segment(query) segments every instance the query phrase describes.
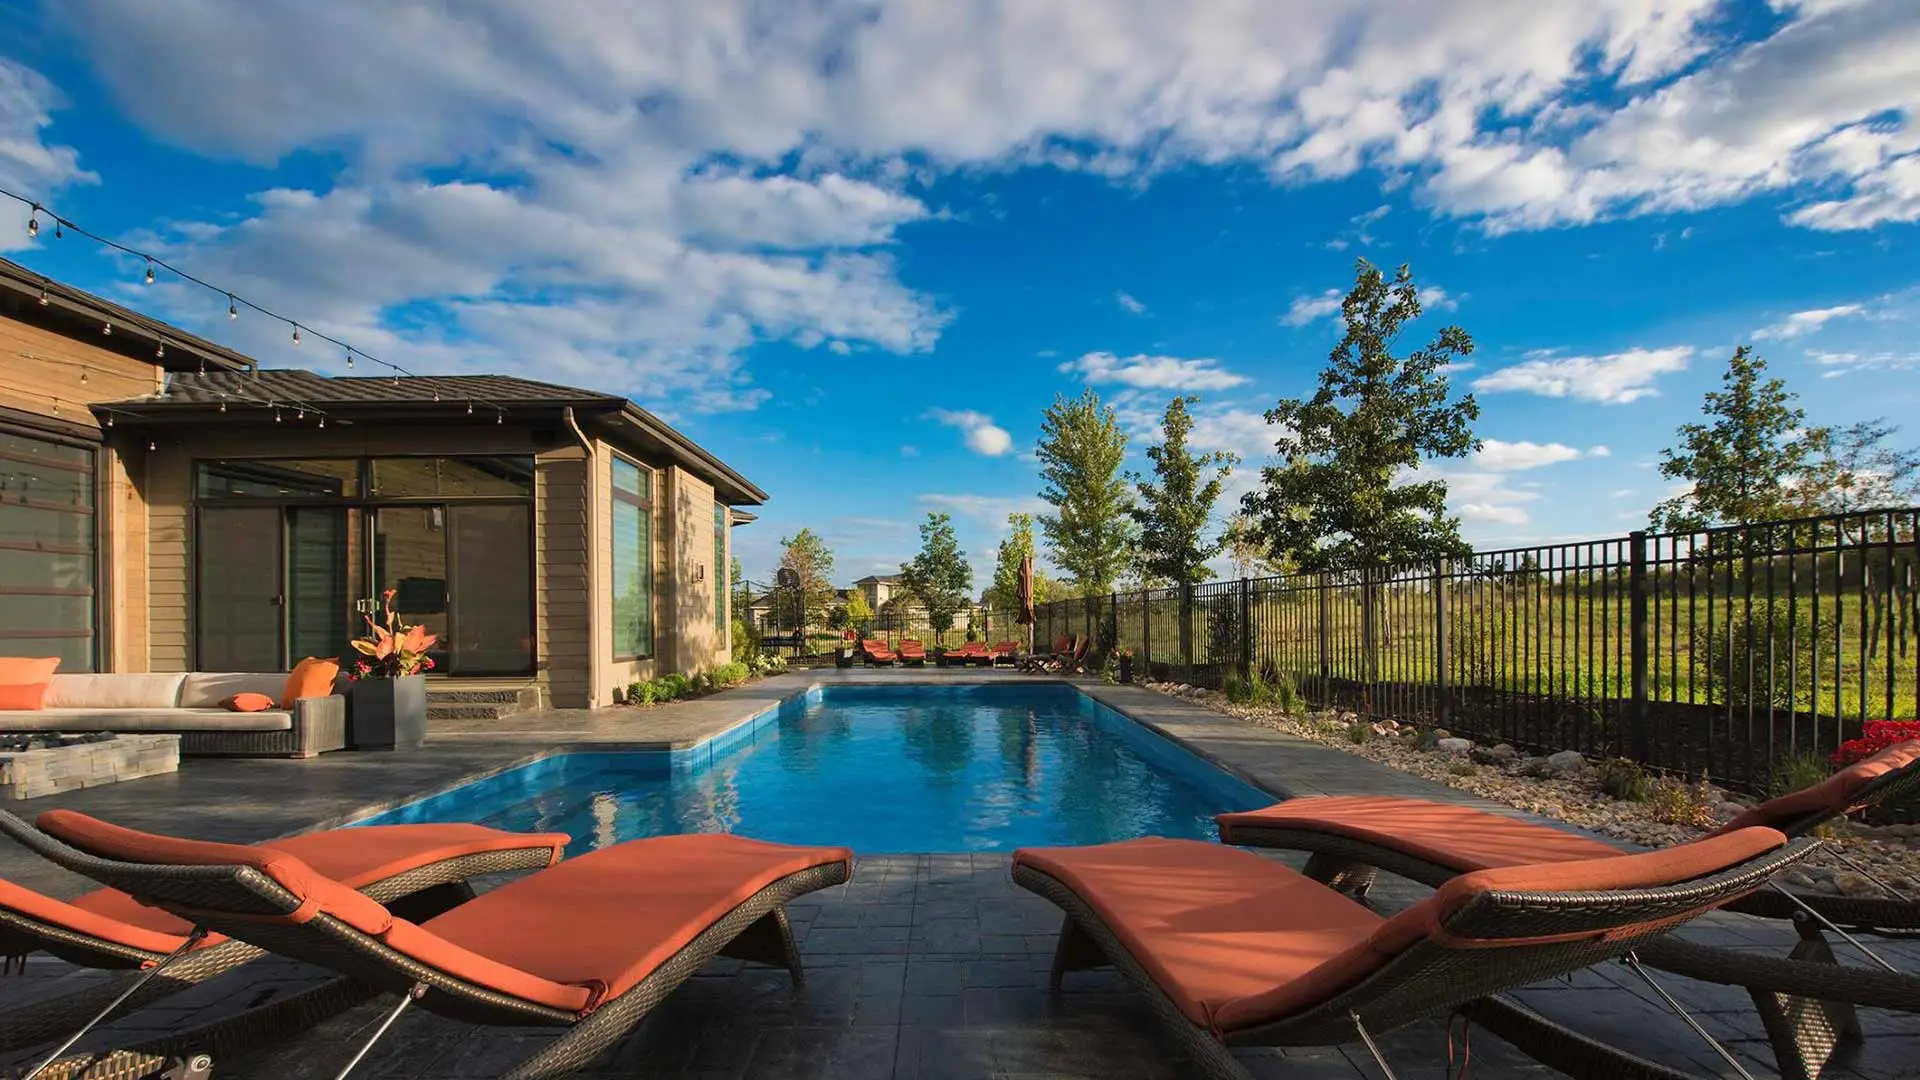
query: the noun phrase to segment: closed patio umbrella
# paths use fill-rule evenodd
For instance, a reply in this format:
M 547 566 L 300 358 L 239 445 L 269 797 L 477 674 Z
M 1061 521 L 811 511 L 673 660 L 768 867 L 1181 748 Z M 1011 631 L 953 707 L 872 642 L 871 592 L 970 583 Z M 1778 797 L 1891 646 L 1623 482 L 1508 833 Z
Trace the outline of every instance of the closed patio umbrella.
M 1033 559 L 1030 553 L 1023 557 L 1018 578 L 1016 594 L 1018 609 L 1016 616 L 1017 623 L 1027 626 L 1029 654 L 1033 652 L 1033 627 L 1036 620 L 1034 608 Z

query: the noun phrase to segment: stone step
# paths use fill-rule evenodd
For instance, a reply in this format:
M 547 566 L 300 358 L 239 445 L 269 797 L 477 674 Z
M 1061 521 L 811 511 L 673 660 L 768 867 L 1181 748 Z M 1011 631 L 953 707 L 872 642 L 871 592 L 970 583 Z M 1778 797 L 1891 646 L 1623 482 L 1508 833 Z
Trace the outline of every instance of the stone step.
M 459 704 L 430 704 L 427 709 L 428 720 L 495 720 L 523 711 L 515 707 L 496 704 L 475 703 Z
M 427 693 L 428 719 L 457 720 L 482 720 L 497 719 L 538 708 L 540 704 L 540 689 L 534 685 L 515 687 L 489 688 L 429 688 Z

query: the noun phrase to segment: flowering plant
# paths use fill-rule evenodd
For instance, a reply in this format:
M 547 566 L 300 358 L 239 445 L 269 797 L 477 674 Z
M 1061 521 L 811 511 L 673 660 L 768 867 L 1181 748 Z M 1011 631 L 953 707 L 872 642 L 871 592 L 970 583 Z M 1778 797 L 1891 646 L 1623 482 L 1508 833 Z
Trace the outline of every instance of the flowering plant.
M 1868 758 L 1895 745 L 1913 740 L 1920 740 L 1920 721 L 1883 721 L 1869 721 L 1865 726 L 1862 738 L 1844 741 L 1832 757 L 1835 767 L 1846 767 Z
M 350 681 L 372 678 L 398 678 L 433 669 L 434 661 L 425 653 L 437 640 L 437 636 L 426 632 L 422 625 L 403 625 L 393 607 L 396 590 L 388 589 L 382 593 L 382 619 L 377 622 L 371 613 L 365 617 L 371 633 L 351 642 L 352 647 L 368 659 L 357 660 L 347 674 Z
M 1113 651 L 1113 655 L 1121 659 L 1132 659 L 1134 655 L 1133 651 L 1130 647 L 1122 645 L 1118 647 Z

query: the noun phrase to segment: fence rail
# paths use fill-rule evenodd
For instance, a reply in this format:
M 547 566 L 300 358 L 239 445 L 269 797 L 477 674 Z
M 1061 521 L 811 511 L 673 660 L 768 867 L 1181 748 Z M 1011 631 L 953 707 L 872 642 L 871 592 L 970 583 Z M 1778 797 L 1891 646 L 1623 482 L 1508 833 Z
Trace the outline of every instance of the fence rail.
M 1430 563 L 1127 592 L 1041 605 L 1036 631 L 1046 642 L 1071 633 L 1094 637 L 1096 652 L 1123 645 L 1134 650 L 1136 668 L 1160 677 L 1219 687 L 1231 679 L 1291 682 L 1308 701 L 1382 718 L 1437 725 L 1464 735 L 1532 750 L 1617 754 L 1747 791 L 1767 792 L 1778 765 L 1793 755 L 1828 755 L 1869 721 L 1920 716 L 1920 603 L 1916 603 L 1920 507 L 1735 526 L 1690 533 L 1653 533 L 1485 552 Z

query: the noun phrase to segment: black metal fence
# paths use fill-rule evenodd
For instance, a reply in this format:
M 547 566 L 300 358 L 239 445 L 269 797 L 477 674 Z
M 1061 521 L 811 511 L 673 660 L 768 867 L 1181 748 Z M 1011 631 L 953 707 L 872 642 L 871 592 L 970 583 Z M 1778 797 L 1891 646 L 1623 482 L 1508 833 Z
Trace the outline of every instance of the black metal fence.
M 1219 582 L 1055 602 L 1040 607 L 1037 633 L 1047 643 L 1069 634 L 1092 636 L 1098 653 L 1122 645 L 1135 651 L 1135 668 L 1160 678 L 1218 687 L 1232 680 L 1292 685 L 1306 700 L 1378 718 L 1412 721 L 1541 753 L 1570 748 L 1592 755 L 1617 754 L 1756 793 L 1770 789 L 1778 766 L 1797 755 L 1827 756 L 1870 721 L 1920 716 L 1920 603 L 1916 603 L 1920 510 L 1903 508 L 1666 535 L 1638 532 L 1623 537 L 1484 552 L 1423 565 Z
M 733 584 L 732 618 L 746 623 L 765 650 L 783 651 L 790 656 L 817 655 L 831 651 L 843 637 L 845 624 L 818 610 L 807 611 L 795 588 L 741 579 Z M 902 640 L 918 640 L 929 648 L 958 646 L 967 640 L 969 629 L 979 641 L 1027 641 L 1027 627 L 1016 624 L 1013 612 L 979 604 L 955 614 L 952 628 L 939 633 L 931 630 L 925 612 L 915 607 L 889 604 L 859 620 L 865 636 L 896 645 Z

